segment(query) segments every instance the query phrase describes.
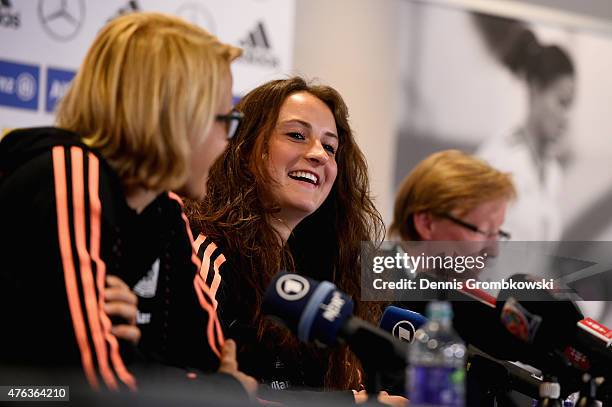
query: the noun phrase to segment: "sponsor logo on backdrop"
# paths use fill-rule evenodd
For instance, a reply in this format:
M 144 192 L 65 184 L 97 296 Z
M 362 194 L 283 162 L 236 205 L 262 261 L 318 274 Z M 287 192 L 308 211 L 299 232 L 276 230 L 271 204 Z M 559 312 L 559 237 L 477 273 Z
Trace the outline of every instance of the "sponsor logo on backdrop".
M 205 29 L 211 33 L 216 35 L 216 27 L 215 22 L 209 10 L 200 3 L 193 2 L 183 3 L 176 11 L 175 14 L 180 17 L 196 25 Z
M 239 41 L 239 45 L 245 50 L 239 61 L 255 65 L 258 65 L 271 68 L 278 68 L 280 61 L 273 51 L 267 29 L 262 21 L 258 21 L 255 27 L 247 33 L 247 34 L 243 39 Z
M 21 23 L 21 17 L 20 12 L 13 9 L 13 0 L 0 0 L 0 27 L 7 28 L 11 28 L 16 29 L 20 27 Z
M 45 32 L 52 38 L 59 41 L 68 41 L 76 37 L 82 27 L 85 17 L 85 4 L 84 0 L 39 0 L 38 5 L 38 17 Z
M 113 19 L 122 15 L 134 12 L 142 11 L 142 9 L 139 4 L 140 3 L 136 0 L 130 0 L 123 6 L 119 8 L 115 14 L 110 17 L 107 21 L 109 21 Z
M 76 73 L 75 71 L 52 68 L 48 68 L 47 71 L 46 101 L 45 106 L 46 111 L 50 113 L 54 111 L 58 102 L 64 95 L 68 89 L 71 82 Z
M 0 105 L 30 110 L 38 110 L 38 94 L 39 74 L 40 70 L 39 66 L 18 63 L 0 60 Z

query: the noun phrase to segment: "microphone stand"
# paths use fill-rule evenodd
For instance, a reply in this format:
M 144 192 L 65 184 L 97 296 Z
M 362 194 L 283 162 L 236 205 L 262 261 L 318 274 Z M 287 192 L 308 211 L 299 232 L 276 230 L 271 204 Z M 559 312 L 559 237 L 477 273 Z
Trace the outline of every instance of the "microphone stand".
M 365 386 L 367 394 L 377 396 L 380 390 L 384 389 L 384 373 L 391 373 L 404 372 L 407 365 L 407 353 L 408 349 L 406 344 L 396 339 L 392 335 L 377 328 L 358 318 L 350 318 L 341 328 L 338 336 L 345 342 L 361 361 L 364 370 L 365 378 Z
M 535 399 L 539 398 L 539 385 L 542 380 L 529 372 L 507 361 L 495 359 L 472 345 L 468 345 L 468 381 L 470 381 L 478 386 L 483 385 L 484 388 L 479 388 L 478 396 L 475 400 L 473 393 L 469 398 L 469 405 L 486 405 L 513 406 L 515 405 L 508 396 L 508 393 L 513 390 Z

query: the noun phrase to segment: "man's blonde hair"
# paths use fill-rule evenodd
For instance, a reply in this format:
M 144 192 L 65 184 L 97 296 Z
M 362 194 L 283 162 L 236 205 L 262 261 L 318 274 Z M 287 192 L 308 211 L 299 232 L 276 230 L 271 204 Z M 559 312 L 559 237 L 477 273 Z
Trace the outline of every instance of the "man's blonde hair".
M 58 126 L 78 133 L 89 146 L 98 150 L 118 174 L 126 188 L 138 187 L 155 190 L 167 190 L 181 188 L 189 175 L 189 159 L 192 145 L 203 143 L 213 122 L 223 86 L 229 77 L 229 63 L 241 54 L 241 49 L 223 43 L 206 31 L 178 18 L 156 13 L 133 13 L 113 19 L 99 32 L 69 90 L 61 102 L 56 117 Z
M 482 160 L 457 150 L 446 150 L 432 154 L 419 163 L 406 177 L 402 182 L 396 197 L 394 211 L 394 218 L 389 230 L 390 236 L 397 236 L 404 240 L 421 240 L 414 226 L 414 213 L 429 212 L 435 215 L 449 214 L 454 211 L 459 215 L 463 215 L 479 205 L 488 201 L 499 199 L 506 199 L 510 200 L 516 198 L 516 192 L 510 174 L 501 172 Z

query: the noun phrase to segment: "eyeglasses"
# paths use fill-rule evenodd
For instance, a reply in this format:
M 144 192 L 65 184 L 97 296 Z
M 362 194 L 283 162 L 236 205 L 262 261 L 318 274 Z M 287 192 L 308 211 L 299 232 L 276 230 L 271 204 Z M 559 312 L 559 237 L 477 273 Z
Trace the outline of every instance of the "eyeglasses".
M 214 118 L 218 121 L 224 122 L 227 127 L 227 138 L 232 139 L 236 134 L 240 124 L 244 118 L 244 114 L 236 110 L 232 110 L 229 114 L 222 115 L 218 115 Z
M 511 239 L 511 234 L 505 231 L 501 230 L 494 232 L 487 232 L 480 230 L 477 226 L 454 217 L 454 216 L 447 214 L 442 214 L 438 215 L 449 220 L 456 224 L 465 228 L 473 232 L 478 233 L 488 238 L 496 237 L 497 239 L 502 241 L 506 241 Z

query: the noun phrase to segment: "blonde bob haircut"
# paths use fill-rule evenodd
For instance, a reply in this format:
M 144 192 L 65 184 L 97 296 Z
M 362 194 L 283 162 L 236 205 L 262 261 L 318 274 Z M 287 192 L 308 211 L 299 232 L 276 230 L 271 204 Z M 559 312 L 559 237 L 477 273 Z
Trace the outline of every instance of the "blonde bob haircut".
M 157 191 L 177 189 L 183 186 L 189 174 L 191 148 L 203 143 L 213 123 L 224 82 L 230 80 L 229 63 L 241 54 L 240 49 L 223 43 L 206 31 L 178 18 L 156 13 L 131 13 L 112 20 L 99 32 L 69 90 L 60 103 L 56 118 L 58 126 L 78 133 L 86 144 L 99 151 L 118 174 L 127 189 L 138 187 Z
M 451 214 L 461 216 L 472 210 L 481 204 L 493 200 L 502 199 L 513 200 L 517 196 L 510 174 L 501 172 L 492 167 L 484 161 L 457 150 L 446 150 L 432 154 L 419 163 L 405 178 L 402 182 L 396 197 L 394 209 L 394 218 L 389 230 L 389 235 L 398 237 L 405 241 L 421 239 L 414 226 L 414 214 L 425 212 L 429 212 L 434 215 Z

